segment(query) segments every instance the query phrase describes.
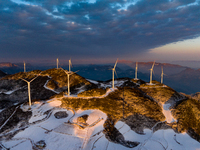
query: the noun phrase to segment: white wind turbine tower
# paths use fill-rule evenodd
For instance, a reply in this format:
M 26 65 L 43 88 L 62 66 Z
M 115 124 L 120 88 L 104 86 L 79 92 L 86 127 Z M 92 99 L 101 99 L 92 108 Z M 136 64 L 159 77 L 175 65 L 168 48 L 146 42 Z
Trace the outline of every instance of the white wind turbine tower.
M 136 62 L 135 75 L 135 80 L 138 80 L 137 75 L 138 66 L 138 62 Z
M 163 71 L 163 66 L 160 68 L 162 68 L 161 79 L 161 84 L 163 84 L 163 76 L 167 74 L 164 74 Z
M 113 69 L 112 67 L 112 87 L 114 90 L 114 75 L 116 72 L 116 76 L 117 74 L 115 69 L 118 61 L 118 58 L 115 64 Z
M 155 60 L 154 62 L 151 69 L 150 70 L 150 85 L 152 85 L 152 77 L 153 69 L 155 64 Z
M 30 83 L 36 79 L 40 74 L 38 75 L 30 81 L 28 81 L 24 79 L 20 78 L 23 80 L 26 82 L 27 82 L 28 86 L 28 90 L 29 102 L 29 109 L 31 106 L 31 94 L 30 87 Z
M 72 62 L 71 64 L 71 59 L 70 57 L 69 64 L 69 72 L 71 72 Z
M 69 79 L 70 75 L 72 75 L 77 72 L 79 71 L 73 72 L 73 73 L 68 71 L 68 72 L 62 68 L 61 69 L 67 74 L 68 78 L 68 96 L 70 96 L 70 88 Z
M 59 59 L 57 57 L 57 68 L 58 70 Z
M 26 71 L 26 64 L 24 60 L 24 74 Z

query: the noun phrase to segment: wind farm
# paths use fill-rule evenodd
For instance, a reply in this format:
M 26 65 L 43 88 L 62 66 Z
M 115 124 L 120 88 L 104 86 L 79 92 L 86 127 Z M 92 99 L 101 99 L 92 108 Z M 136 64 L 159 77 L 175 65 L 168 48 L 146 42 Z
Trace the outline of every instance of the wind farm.
M 39 70 L 28 71 L 6 76 L 0 79 L 0 92 L 5 93 L 0 95 L 0 100 L 8 94 L 11 102 L 9 106 L 5 106 L 0 112 L 0 115 L 5 115 L 5 111 L 9 114 L 3 122 L 0 121 L 0 137 L 1 141 L 0 146 L 6 148 L 12 148 L 19 149 L 24 144 L 28 147 L 41 147 L 51 149 L 55 149 L 55 145 L 51 143 L 56 136 L 59 140 L 54 143 L 61 145 L 56 149 L 63 150 L 67 145 L 69 149 L 81 147 L 81 149 L 106 149 L 105 144 L 109 143 L 111 149 L 134 149 L 149 148 L 153 150 L 154 148 L 163 149 L 160 147 L 168 148 L 172 148 L 176 147 L 178 149 L 191 147 L 190 144 L 193 145 L 192 149 L 199 147 L 198 138 L 193 136 L 200 133 L 195 126 L 185 126 L 186 122 L 194 121 L 199 112 L 192 114 L 189 107 L 184 102 L 190 103 L 194 107 L 198 107 L 197 101 L 177 92 L 168 86 L 163 84 L 163 79 L 159 82 L 151 79 L 154 68 L 160 64 L 155 62 L 148 63 L 151 65 L 150 74 L 150 82 L 145 82 L 137 77 L 136 72 L 140 72 L 138 65 L 142 68 L 141 62 L 134 63 L 136 77 L 132 78 L 115 78 L 116 68 L 120 61 L 117 59 L 114 65 L 111 69 L 112 73 L 111 79 L 107 81 L 96 81 L 84 78 L 77 74 L 78 71 L 73 72 L 71 69 L 72 64 L 70 58 L 68 65 L 65 67 L 70 69 L 66 70 L 60 66 L 43 71 Z M 10 84 L 12 91 L 3 91 L 2 88 Z M 183 108 L 190 114 L 189 118 L 181 113 Z M 175 136 L 184 140 L 180 141 L 182 146 L 176 142 Z M 186 133 L 184 132 L 190 128 L 194 128 L 194 132 Z M 23 126 L 18 129 L 18 124 L 22 124 L 23 118 L 26 118 Z M 164 74 L 163 67 L 161 67 L 161 78 Z M 164 138 L 160 136 L 160 132 L 167 136 Z M 13 122 L 13 128 L 10 128 L 10 121 Z M 121 133 L 122 128 L 128 134 Z M 29 133 L 36 133 L 40 136 L 35 136 Z M 73 140 L 70 142 L 62 142 L 62 138 L 66 141 Z M 9 144 L 14 140 L 17 144 Z M 26 87 L 22 81 L 21 80 L 27 82 Z M 82 142 L 78 142 L 74 139 L 80 139 Z M 176 121 L 180 118 L 185 121 Z M 24 99 L 19 98 L 18 95 L 21 95 Z M 12 119 L 19 117 L 17 121 Z M 140 132 L 144 132 L 142 138 Z M 142 121 L 145 117 L 147 121 Z M 18 131 L 13 134 L 13 130 Z M 124 139 L 129 137 L 129 141 Z M 153 130 L 157 127 L 157 131 Z M 23 143 L 20 139 L 24 139 Z M 154 139 L 154 143 L 150 142 Z M 10 108 L 13 111 L 9 112 Z M 137 127 L 139 123 L 140 128 Z M 112 123 L 116 120 L 115 124 Z
M 0 150 L 199 150 L 200 146 L 200 44 L 200 28 L 199 24 L 200 0 L 170 0 L 164 1 L 148 0 L 63 0 L 10 0 L 2 1 L 0 3 L 0 139 Z

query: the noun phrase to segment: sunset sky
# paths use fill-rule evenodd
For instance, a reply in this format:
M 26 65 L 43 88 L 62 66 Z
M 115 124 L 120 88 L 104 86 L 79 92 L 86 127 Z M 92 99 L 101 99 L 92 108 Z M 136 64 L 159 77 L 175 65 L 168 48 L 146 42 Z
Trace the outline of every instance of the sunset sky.
M 200 61 L 200 0 L 0 0 L 0 62 L 19 62 L 24 60 L 31 62 L 50 62 L 58 58 L 63 61 L 71 58 L 77 62 L 86 63 L 104 63 L 115 61 L 117 57 L 122 60 L 141 61 L 150 61 L 154 60 L 161 61 L 192 60 Z

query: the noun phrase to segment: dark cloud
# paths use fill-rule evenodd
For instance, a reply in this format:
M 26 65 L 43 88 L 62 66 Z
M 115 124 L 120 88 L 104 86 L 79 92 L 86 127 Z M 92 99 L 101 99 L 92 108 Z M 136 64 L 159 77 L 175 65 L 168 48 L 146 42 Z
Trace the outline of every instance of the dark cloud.
M 132 5 L 130 0 L 125 1 L 109 0 L 98 0 L 94 3 L 90 3 L 85 0 L 68 1 L 69 3 L 65 0 L 20 0 L 30 4 L 30 5 L 15 3 L 17 2 L 0 0 L 0 50 L 2 58 L 24 58 L 24 57 L 32 59 L 39 58 L 47 58 L 64 57 L 69 56 L 79 58 L 99 58 L 120 57 L 124 58 L 135 54 L 136 53 L 142 53 L 146 52 L 150 49 L 170 43 L 199 36 L 200 32 L 200 9 L 199 2 L 192 0 L 165 0 L 161 1 L 155 0 L 141 0 Z

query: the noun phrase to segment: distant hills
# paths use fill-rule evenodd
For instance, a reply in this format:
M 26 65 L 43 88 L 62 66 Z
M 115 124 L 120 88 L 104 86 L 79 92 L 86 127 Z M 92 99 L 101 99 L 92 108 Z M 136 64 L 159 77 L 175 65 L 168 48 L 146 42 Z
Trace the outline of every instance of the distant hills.
M 0 68 L 5 67 L 16 67 L 18 66 L 9 62 L 1 62 L 0 64 Z

